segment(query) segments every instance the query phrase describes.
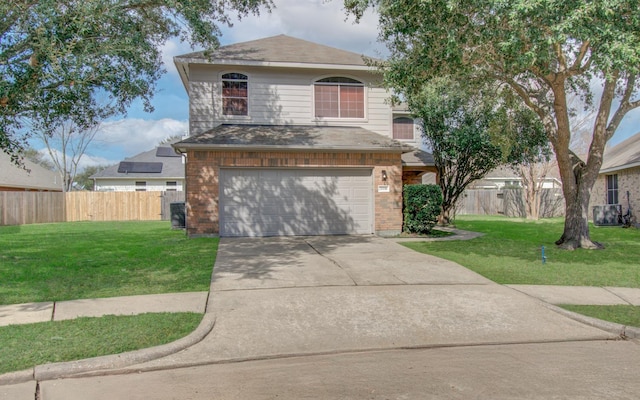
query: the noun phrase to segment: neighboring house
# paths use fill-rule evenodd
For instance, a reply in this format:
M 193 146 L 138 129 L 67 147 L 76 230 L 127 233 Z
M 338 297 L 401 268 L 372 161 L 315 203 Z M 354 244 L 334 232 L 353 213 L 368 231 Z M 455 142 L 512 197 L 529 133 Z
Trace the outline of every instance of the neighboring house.
M 469 189 L 502 189 L 506 187 L 522 187 L 522 178 L 515 173 L 510 167 L 505 166 L 501 166 L 491 171 L 483 178 L 476 181 L 469 185 Z M 560 178 L 558 168 L 552 167 L 540 181 L 542 189 L 557 189 L 562 188 L 562 183 Z
M 10 156 L 0 150 L 0 191 L 44 191 L 63 192 L 62 179 L 58 173 L 47 169 L 26 159 L 23 160 L 24 168 L 17 166 L 11 162 Z
M 633 224 L 638 222 L 637 215 L 640 211 L 640 132 L 618 144 L 605 150 L 599 176 L 593 188 L 590 201 L 590 205 L 604 209 L 613 210 L 625 214 L 631 208 Z M 605 223 L 617 223 L 617 217 L 614 221 L 610 216 Z M 606 214 L 602 212 L 601 217 L 607 219 Z
M 406 112 L 394 112 L 387 100 L 389 95 L 380 84 L 381 77 L 364 62 L 361 55 L 282 35 L 222 47 L 209 56 L 201 52 L 177 56 L 174 60 L 190 99 L 190 137 L 175 144 L 175 148 L 186 156 L 187 234 L 192 235 L 247 236 L 397 233 L 402 229 L 402 182 L 418 182 L 425 171 L 435 171 L 428 155 L 416 149 L 420 141 L 414 122 Z
M 94 190 L 99 191 L 183 191 L 184 185 L 184 165 L 182 155 L 176 153 L 170 144 L 158 146 L 154 149 L 124 160 L 117 165 L 111 166 L 91 176 L 94 181 Z

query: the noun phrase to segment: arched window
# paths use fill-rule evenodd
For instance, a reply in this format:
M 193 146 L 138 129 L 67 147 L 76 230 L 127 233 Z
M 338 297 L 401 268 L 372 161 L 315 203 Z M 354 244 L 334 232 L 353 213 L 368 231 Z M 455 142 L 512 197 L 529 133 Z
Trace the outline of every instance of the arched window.
M 393 139 L 406 140 L 414 140 L 414 123 L 413 119 L 406 117 L 397 117 L 393 119 Z
M 354 79 L 342 77 L 331 77 L 318 80 L 314 83 L 315 99 L 315 116 L 322 118 L 365 118 L 364 105 L 364 84 Z
M 240 116 L 244 116 L 248 115 L 248 76 L 240 73 L 227 73 L 222 75 L 222 91 L 223 115 Z

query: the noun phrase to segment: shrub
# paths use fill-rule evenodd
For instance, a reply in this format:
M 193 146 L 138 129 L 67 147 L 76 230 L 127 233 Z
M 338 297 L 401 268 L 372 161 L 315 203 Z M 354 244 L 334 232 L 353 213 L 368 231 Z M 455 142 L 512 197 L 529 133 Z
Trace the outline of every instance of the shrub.
M 425 234 L 430 232 L 437 222 L 438 216 L 441 212 L 442 198 L 442 193 L 440 187 L 436 185 L 413 184 L 415 185 L 405 185 L 403 189 L 404 205 L 404 225 L 403 230 L 408 233 Z

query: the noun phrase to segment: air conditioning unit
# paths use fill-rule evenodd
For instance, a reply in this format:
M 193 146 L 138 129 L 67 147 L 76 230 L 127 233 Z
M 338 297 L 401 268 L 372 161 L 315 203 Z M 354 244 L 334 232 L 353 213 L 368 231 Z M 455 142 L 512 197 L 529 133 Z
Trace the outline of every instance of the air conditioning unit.
M 595 225 L 600 226 L 610 226 L 623 225 L 620 217 L 622 214 L 622 206 L 619 204 L 611 204 L 609 205 L 599 205 L 593 207 L 593 221 Z

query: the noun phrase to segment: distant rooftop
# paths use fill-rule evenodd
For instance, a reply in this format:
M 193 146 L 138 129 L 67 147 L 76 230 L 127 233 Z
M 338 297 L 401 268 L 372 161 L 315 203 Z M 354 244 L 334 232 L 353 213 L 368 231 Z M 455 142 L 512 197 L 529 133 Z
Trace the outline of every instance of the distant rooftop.
M 603 163 L 600 170 L 600 173 L 606 173 L 629 168 L 640 166 L 640 133 L 638 133 L 633 136 L 614 146 L 606 150 L 603 156 Z
M 62 179 L 58 173 L 47 169 L 26 159 L 23 160 L 24 168 L 19 167 L 12 163 L 10 156 L 0 150 L 0 187 L 29 190 L 62 191 Z
M 174 151 L 170 144 L 164 144 L 150 150 L 126 159 L 117 164 L 98 172 L 90 177 L 92 179 L 99 179 L 120 178 L 124 177 L 133 178 L 180 178 L 184 177 L 184 166 L 182 162 L 182 157 Z

